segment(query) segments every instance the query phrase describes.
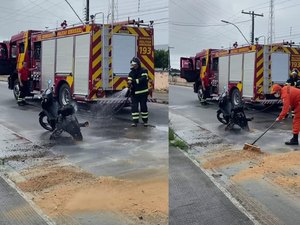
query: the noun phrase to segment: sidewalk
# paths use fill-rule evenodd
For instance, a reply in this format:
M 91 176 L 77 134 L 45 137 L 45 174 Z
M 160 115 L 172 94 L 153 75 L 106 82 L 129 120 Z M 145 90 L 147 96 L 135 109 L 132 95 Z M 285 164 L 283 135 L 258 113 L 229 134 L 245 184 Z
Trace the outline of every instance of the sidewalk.
M 150 102 L 154 102 L 164 104 L 168 104 L 169 100 L 169 93 L 165 91 L 160 91 L 154 90 L 152 98 L 149 99 Z
M 234 205 L 215 185 L 202 170 L 198 167 L 187 157 L 179 150 L 171 146 L 170 145 L 169 156 L 169 208 L 169 224 L 176 225 L 183 225 L 187 224 L 192 225 L 204 225 L 208 224 L 213 225 L 247 225 L 253 224 L 253 222 Z
M 33 208 L 17 191 L 13 188 L 0 176 L 0 200 L 1 198 L 0 205 L 0 225 L 48 225 L 53 223 L 45 221 Z

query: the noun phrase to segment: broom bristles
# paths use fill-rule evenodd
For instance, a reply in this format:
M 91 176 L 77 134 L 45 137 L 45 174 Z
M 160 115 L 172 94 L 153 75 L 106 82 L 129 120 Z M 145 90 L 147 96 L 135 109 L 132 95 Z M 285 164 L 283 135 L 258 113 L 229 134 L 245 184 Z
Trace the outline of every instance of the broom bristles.
M 261 151 L 260 147 L 246 143 L 243 148 L 243 150 L 253 151 L 257 152 L 261 152 Z

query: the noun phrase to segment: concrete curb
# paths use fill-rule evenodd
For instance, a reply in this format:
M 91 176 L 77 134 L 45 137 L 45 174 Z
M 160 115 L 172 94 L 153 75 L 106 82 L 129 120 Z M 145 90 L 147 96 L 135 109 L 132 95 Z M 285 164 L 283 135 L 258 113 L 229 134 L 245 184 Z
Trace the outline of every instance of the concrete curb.
M 193 87 L 193 83 L 188 83 L 174 82 L 170 82 L 169 80 L 169 85 L 186 86 L 184 87 Z
M 148 99 L 148 102 L 156 103 L 161 104 L 169 104 L 169 101 L 167 100 L 159 99 L 155 98 L 152 98 Z

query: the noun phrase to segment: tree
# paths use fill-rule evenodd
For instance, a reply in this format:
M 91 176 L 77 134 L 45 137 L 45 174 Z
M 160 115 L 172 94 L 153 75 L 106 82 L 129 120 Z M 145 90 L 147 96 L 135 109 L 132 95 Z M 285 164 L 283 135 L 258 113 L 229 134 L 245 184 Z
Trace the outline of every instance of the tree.
M 158 49 L 160 50 L 155 50 L 154 53 L 154 62 L 155 68 L 160 68 L 164 70 L 168 68 L 168 59 L 169 55 L 168 54 L 168 50 Z

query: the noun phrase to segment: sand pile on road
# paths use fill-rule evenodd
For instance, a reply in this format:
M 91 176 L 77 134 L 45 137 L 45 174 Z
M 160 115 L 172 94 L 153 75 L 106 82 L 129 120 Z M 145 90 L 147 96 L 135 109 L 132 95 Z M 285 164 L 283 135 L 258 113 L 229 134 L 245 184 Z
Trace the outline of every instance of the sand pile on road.
M 264 156 L 260 162 L 255 166 L 241 171 L 231 178 L 235 181 L 241 181 L 249 179 L 267 177 L 282 186 L 289 186 L 291 183 L 296 185 L 294 186 L 299 188 L 299 175 L 296 171 L 300 169 L 300 152 L 292 152 L 269 155 Z
M 300 152 L 298 151 L 283 153 L 272 154 L 260 153 L 249 151 L 239 150 L 228 150 L 226 151 L 222 151 L 215 153 L 211 153 L 201 158 L 200 160 L 205 162 L 201 165 L 206 169 L 214 169 L 233 166 L 237 163 L 249 163 L 248 168 L 244 169 L 240 171 L 236 174 L 231 177 L 232 180 L 236 182 L 241 182 L 246 180 L 257 179 L 262 179 L 266 178 L 270 181 L 300 196 Z
M 126 180 L 122 180 L 111 177 L 94 177 L 90 174 L 81 171 L 73 167 L 65 166 L 61 168 L 57 167 L 52 167 L 40 168 L 43 174 L 37 173 L 37 176 L 32 176 L 29 180 L 17 184 L 22 190 L 33 194 L 34 200 L 40 208 L 50 216 L 55 217 L 61 215 L 70 215 L 79 212 L 87 212 L 108 211 L 120 213 L 144 220 L 150 219 L 156 223 L 163 223 L 167 221 L 168 211 L 168 178 L 154 178 L 150 180 L 136 180 L 132 181 Z M 38 171 L 36 167 L 33 171 Z
M 250 160 L 258 160 L 265 154 L 263 154 L 256 152 L 240 150 L 223 150 L 217 152 L 211 153 L 201 158 L 200 160 L 205 162 L 201 165 L 206 169 L 210 169 L 223 167 L 228 165 L 237 163 Z

